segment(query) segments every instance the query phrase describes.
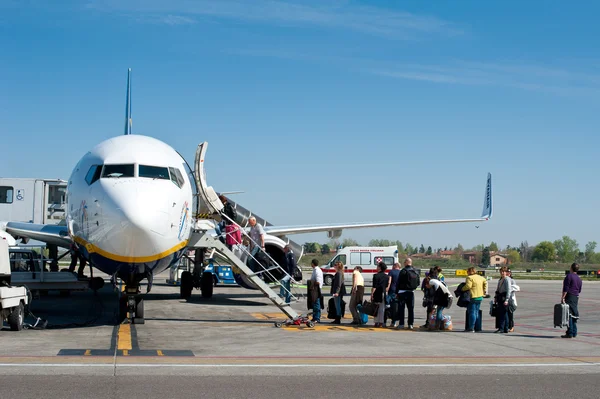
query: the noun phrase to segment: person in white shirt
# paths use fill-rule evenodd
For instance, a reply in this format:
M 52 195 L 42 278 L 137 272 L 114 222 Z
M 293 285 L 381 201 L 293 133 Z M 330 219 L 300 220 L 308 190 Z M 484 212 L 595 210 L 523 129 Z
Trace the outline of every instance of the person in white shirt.
M 315 323 L 320 323 L 321 311 L 321 306 L 322 296 L 321 291 L 323 284 L 323 273 L 321 269 L 318 265 L 318 259 L 314 259 L 310 262 L 313 269 L 310 281 L 311 281 L 311 296 L 313 308 L 313 312 L 312 321 Z
M 438 275 L 436 271 L 431 271 L 429 275 L 425 279 L 425 287 L 429 289 L 429 288 L 433 288 L 435 293 L 433 303 L 437 307 L 436 318 L 436 326 L 430 326 L 430 328 L 439 329 L 443 329 L 443 312 L 444 308 L 448 306 L 448 296 L 451 294 L 446 285 L 442 281 L 438 280 Z

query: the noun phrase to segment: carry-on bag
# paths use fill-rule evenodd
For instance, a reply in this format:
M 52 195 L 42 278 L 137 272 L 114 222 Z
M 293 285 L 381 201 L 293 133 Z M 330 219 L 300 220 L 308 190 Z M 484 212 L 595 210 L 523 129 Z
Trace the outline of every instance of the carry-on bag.
M 568 326 L 569 322 L 570 310 L 568 304 L 561 303 L 554 306 L 554 327 L 558 327 L 560 328 Z

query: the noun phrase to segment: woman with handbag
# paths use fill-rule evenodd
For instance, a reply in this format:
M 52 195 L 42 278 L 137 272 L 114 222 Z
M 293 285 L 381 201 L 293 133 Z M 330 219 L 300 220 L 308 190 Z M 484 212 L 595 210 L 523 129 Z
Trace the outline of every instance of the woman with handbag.
M 383 262 L 379 262 L 377 266 L 378 272 L 373 277 L 371 300 L 377 307 L 377 311 L 375 319 L 375 327 L 385 327 L 384 321 L 385 303 L 386 290 L 388 283 L 388 277 L 385 272 L 387 265 Z

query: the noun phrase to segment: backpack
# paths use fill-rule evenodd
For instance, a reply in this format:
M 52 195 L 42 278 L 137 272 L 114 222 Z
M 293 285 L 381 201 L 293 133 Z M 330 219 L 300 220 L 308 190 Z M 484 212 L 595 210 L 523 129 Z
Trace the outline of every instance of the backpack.
M 408 289 L 413 290 L 414 290 L 418 288 L 420 283 L 420 278 L 419 274 L 413 269 L 411 268 L 407 270 L 407 285 Z

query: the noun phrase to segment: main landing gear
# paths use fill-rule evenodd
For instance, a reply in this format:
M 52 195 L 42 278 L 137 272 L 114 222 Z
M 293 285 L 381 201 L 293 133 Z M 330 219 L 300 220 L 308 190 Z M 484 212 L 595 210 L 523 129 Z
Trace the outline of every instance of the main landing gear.
M 204 271 L 204 259 L 205 249 L 199 248 L 195 250 L 193 271 L 185 271 L 181 274 L 180 289 L 180 295 L 182 299 L 189 299 L 191 296 L 194 288 L 200 288 L 201 292 L 203 298 L 211 298 L 213 294 L 214 280 L 212 273 Z

